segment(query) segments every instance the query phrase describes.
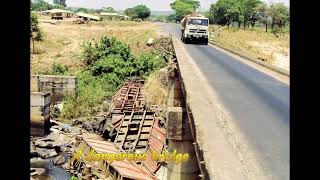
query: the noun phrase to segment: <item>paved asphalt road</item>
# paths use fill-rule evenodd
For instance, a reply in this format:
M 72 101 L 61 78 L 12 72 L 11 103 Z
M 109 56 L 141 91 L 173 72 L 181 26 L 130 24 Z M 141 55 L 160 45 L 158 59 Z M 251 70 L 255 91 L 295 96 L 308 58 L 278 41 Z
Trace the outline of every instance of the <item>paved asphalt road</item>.
M 290 129 L 289 102 L 289 85 L 283 83 L 266 74 L 261 72 L 210 46 L 191 44 L 185 45 L 185 47 L 189 54 L 194 60 L 208 80 L 210 84 L 217 92 L 225 106 L 230 112 L 233 120 L 240 128 L 247 138 L 250 144 L 254 147 L 259 158 L 259 162 L 267 174 L 271 174 L 276 179 L 289 179 L 289 133 Z M 180 39 L 180 29 L 178 24 L 161 24 L 162 31 L 170 33 Z

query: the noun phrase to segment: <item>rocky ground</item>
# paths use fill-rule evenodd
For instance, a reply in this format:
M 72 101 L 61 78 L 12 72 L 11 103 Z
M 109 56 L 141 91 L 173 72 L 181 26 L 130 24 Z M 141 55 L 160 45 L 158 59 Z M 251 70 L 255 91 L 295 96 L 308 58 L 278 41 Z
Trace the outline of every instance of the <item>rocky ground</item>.
M 75 151 L 77 139 L 82 137 L 82 134 L 86 132 L 98 132 L 100 122 L 107 118 L 102 115 L 97 117 L 92 117 L 89 121 L 82 119 L 77 119 L 73 120 L 71 124 L 62 123 L 56 120 L 51 120 L 51 125 L 49 134 L 43 137 L 30 137 L 30 149 L 31 157 L 30 161 L 31 163 L 31 167 L 30 171 L 31 179 L 48 179 L 48 177 L 53 176 L 59 175 L 59 179 L 71 179 L 68 177 L 66 177 L 67 173 L 65 170 L 64 174 L 65 178 L 61 178 L 60 174 L 51 171 L 64 171 L 63 169 L 69 169 L 69 160 L 72 156 Z M 54 179 L 58 179 L 55 176 Z

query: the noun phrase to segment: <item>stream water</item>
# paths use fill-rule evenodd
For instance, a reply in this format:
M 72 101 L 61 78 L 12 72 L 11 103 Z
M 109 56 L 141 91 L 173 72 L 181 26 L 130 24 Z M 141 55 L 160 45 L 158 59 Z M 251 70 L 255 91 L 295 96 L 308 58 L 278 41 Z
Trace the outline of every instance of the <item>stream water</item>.
M 40 159 L 35 159 L 35 158 L 30 160 L 30 167 L 33 168 L 42 168 L 46 169 L 46 174 L 41 176 L 39 175 L 33 177 L 40 179 L 38 180 L 70 180 L 70 176 L 68 172 L 60 166 L 55 166 L 50 160 L 54 159 L 53 158 L 45 159 L 46 160 Z M 69 158 L 68 157 L 64 155 L 65 159 Z

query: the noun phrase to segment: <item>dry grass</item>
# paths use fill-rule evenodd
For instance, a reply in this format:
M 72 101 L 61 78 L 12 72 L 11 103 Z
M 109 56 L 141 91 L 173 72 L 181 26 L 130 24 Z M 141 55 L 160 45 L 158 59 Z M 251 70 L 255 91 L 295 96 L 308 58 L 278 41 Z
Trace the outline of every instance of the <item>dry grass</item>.
M 160 76 L 161 71 L 158 71 L 153 73 L 148 77 L 147 82 L 144 87 L 143 94 L 145 98 L 147 106 L 156 106 L 160 109 L 162 109 L 166 107 L 167 88 L 166 86 L 162 84 L 161 79 L 161 74 Z
M 266 33 L 263 28 L 258 28 L 246 30 L 234 28 L 225 28 L 220 32 L 220 36 L 217 30 L 217 26 L 211 26 L 210 28 L 212 33 L 210 39 L 214 42 L 224 47 L 235 51 L 246 56 L 253 58 L 261 58 L 266 60 L 267 62 L 282 68 L 289 70 L 289 34 L 287 33 L 281 36 L 277 37 L 270 32 Z
M 144 44 L 150 37 L 157 38 L 158 36 L 156 32 L 157 26 L 150 22 L 138 22 L 112 21 L 90 22 L 87 24 L 82 24 L 80 25 L 72 23 L 72 19 L 63 20 L 60 24 L 55 25 L 43 22 L 44 21 L 50 21 L 49 17 L 43 16 L 39 16 L 40 26 L 45 33 L 45 37 L 44 41 L 35 43 L 35 54 L 31 54 L 31 73 L 36 73 L 50 69 L 54 62 L 59 63 L 68 67 L 71 74 L 76 74 L 82 70 L 84 66 L 81 57 L 81 43 L 92 39 L 98 40 L 103 36 L 107 35 L 114 36 L 123 41 L 129 44 L 135 54 L 150 50 L 150 48 Z

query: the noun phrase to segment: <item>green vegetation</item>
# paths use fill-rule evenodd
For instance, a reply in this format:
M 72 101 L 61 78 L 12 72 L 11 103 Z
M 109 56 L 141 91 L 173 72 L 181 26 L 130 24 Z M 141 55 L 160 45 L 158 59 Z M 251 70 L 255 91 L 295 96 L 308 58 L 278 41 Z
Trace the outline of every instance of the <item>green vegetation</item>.
M 75 12 L 80 12 L 87 13 L 91 10 L 89 10 L 86 8 L 78 8 L 78 10 L 77 8 Z
M 37 74 L 46 75 L 72 75 L 70 71 L 69 72 L 69 68 L 65 65 L 63 65 L 59 63 L 54 62 L 51 67 L 51 69 L 41 70 L 43 71 L 38 71 Z
M 171 7 L 174 12 L 175 12 L 174 15 L 170 16 L 170 18 L 172 18 L 174 17 L 176 21 L 180 21 L 183 17 L 192 12 L 196 11 L 196 9 L 200 7 L 200 2 L 196 0 L 175 0 L 174 2 L 170 4 Z M 171 20 L 172 22 L 172 19 L 168 19 Z
M 53 0 L 53 3 L 57 6 L 67 7 L 66 6 L 66 0 Z
M 35 53 L 34 42 L 37 41 L 42 41 L 44 36 L 44 34 L 42 30 L 40 29 L 39 24 L 38 18 L 36 14 L 35 13 L 31 13 L 30 20 L 30 36 L 32 44 L 32 52 Z
M 138 18 L 143 20 L 147 19 L 150 15 L 151 13 L 150 9 L 146 6 L 141 4 L 142 5 L 138 5 L 132 8 L 127 8 L 124 12 L 125 14 L 133 19 L 138 19 Z
M 47 2 L 43 0 L 35 0 L 33 3 L 31 0 L 31 10 L 34 11 L 43 11 L 52 9 L 55 7 L 51 4 L 50 4 Z
M 39 23 L 37 15 L 35 13 L 31 13 L 30 19 L 31 29 L 31 36 L 32 40 L 38 41 L 42 41 L 43 39 L 44 34 L 43 33 L 39 26 Z
M 92 110 L 99 105 L 105 99 L 111 97 L 123 82 L 125 78 L 132 77 L 140 77 L 145 78 L 153 72 L 165 66 L 165 60 L 161 57 L 157 56 L 156 53 L 150 52 L 144 52 L 137 56 L 133 55 L 129 46 L 124 43 L 119 41 L 113 37 L 104 36 L 99 42 L 90 41 L 83 44 L 83 58 L 84 62 L 87 66 L 78 76 L 78 97 L 68 97 L 65 99 L 63 112 L 61 114 L 62 119 L 68 119 L 83 116 L 88 116 L 95 112 Z
M 176 22 L 177 20 L 177 18 L 175 14 L 170 14 L 170 15 L 166 17 L 166 20 L 169 22 Z
M 79 180 L 79 178 L 74 176 L 73 176 L 69 179 L 72 180 Z
M 101 10 L 101 12 L 105 12 L 114 13 L 116 12 L 113 7 L 103 7 Z
M 221 25 L 227 25 L 228 27 L 233 23 L 237 23 L 239 29 L 242 24 L 243 30 L 251 25 L 252 29 L 258 21 L 266 25 L 266 33 L 268 29 L 268 25 L 271 20 L 271 28 L 274 32 L 276 24 L 280 28 L 284 27 L 288 24 L 289 20 L 289 8 L 282 3 L 278 3 L 272 4 L 270 6 L 263 2 L 259 0 L 218 0 L 216 3 L 211 5 L 210 9 L 207 13 L 208 18 L 209 18 L 211 23 Z
M 67 9 L 66 7 L 65 0 L 59 0 L 53 4 L 51 4 L 43 0 L 35 0 L 33 3 L 31 0 L 31 10 L 34 11 L 42 11 L 54 9 Z
M 52 72 L 49 74 L 56 75 L 67 75 L 68 71 L 68 67 L 67 66 L 56 63 L 55 62 L 52 66 Z
M 100 9 L 94 9 L 86 8 L 80 7 L 82 8 L 75 8 L 74 11 L 77 12 L 92 13 L 92 14 L 94 13 L 98 13 L 98 14 L 102 12 L 114 13 L 118 12 L 111 7 L 104 7 Z

